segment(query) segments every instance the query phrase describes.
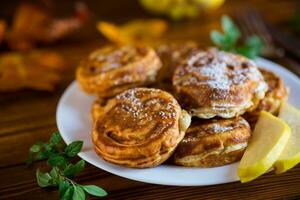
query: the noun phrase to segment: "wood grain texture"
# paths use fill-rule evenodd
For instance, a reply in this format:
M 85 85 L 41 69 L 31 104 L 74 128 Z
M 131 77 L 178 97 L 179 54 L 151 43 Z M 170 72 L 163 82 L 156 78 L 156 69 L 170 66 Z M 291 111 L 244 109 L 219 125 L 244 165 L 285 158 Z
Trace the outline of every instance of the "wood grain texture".
M 28 90 L 0 94 L 0 199 L 14 199 L 18 200 L 27 199 L 33 200 L 38 199 L 58 199 L 58 193 L 56 189 L 42 189 L 38 187 L 35 178 L 35 169 L 44 166 L 41 162 L 29 168 L 24 165 L 28 152 L 29 147 L 38 140 L 47 140 L 53 131 L 57 130 L 55 119 L 56 106 L 63 91 L 74 78 L 74 70 L 79 61 L 93 50 L 105 44 L 105 39 L 95 30 L 95 22 L 100 19 L 121 22 L 138 17 L 150 17 L 138 5 L 137 0 L 117 1 L 119 0 L 105 1 L 88 0 L 87 3 L 94 13 L 93 21 L 84 29 L 65 41 L 55 44 L 47 48 L 63 53 L 70 65 L 69 71 L 64 74 L 64 79 L 55 92 L 51 93 Z M 173 187 L 148 184 L 130 180 L 116 176 L 88 164 L 86 168 L 75 180 L 83 184 L 95 184 L 101 186 L 107 190 L 109 194 L 106 199 L 173 199 L 208 199 L 212 200 L 223 199 L 289 199 L 300 199 L 300 167 L 297 167 L 282 175 L 267 174 L 250 183 L 244 184 L 234 183 L 202 187 Z M 225 5 L 214 13 L 186 22 L 178 22 L 170 24 L 170 29 L 166 37 L 166 41 L 177 41 L 194 40 L 206 46 L 210 45 L 209 31 L 214 28 L 219 28 L 219 19 L 222 14 L 236 12 L 243 6 L 254 6 L 271 22 L 280 26 L 290 17 L 299 4 L 296 0 L 292 1 L 282 0 L 267 1 L 253 0 L 247 1 L 227 0 Z M 10 18 L 14 9 L 18 2 L 14 0 L 9 4 L 2 5 L 0 9 L 0 17 Z M 70 1 L 58 1 L 56 13 L 64 13 L 71 8 Z M 282 62 L 291 70 L 295 69 L 293 62 Z

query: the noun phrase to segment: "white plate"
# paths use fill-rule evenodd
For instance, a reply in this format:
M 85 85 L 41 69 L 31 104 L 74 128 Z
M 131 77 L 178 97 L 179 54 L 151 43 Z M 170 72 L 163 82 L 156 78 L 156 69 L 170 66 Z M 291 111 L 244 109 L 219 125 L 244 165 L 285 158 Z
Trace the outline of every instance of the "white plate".
M 210 185 L 233 182 L 239 180 L 237 173 L 237 163 L 220 167 L 210 168 L 190 168 L 168 165 L 161 165 L 155 168 L 141 169 L 132 169 L 111 164 L 103 160 L 94 152 L 91 140 L 91 123 L 90 113 L 91 105 L 95 98 L 82 92 L 75 81 L 66 89 L 66 90 L 59 102 L 56 115 L 57 124 L 60 132 L 64 140 L 67 144 L 75 140 L 83 140 L 84 142 L 83 150 L 78 154 L 81 158 L 95 166 L 109 172 L 126 178 L 149 183 L 166 185 L 187 186 L 191 186 Z M 258 66 L 272 70 L 282 78 L 284 82 L 290 89 L 289 102 L 300 108 L 300 80 L 298 77 L 279 65 L 264 59 L 259 58 L 257 61 Z

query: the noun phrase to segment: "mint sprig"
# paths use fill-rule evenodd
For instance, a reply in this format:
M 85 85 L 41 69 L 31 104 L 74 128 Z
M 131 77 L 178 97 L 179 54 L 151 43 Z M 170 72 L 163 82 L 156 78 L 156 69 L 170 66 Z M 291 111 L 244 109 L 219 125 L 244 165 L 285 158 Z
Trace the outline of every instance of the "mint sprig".
M 43 172 L 38 169 L 37 168 L 36 175 L 37 182 L 40 187 L 58 187 L 60 195 L 60 200 L 82 200 L 86 199 L 86 193 L 95 196 L 99 197 L 103 197 L 107 195 L 106 191 L 99 187 L 94 185 L 81 185 L 72 180 L 75 176 L 83 170 L 85 166 L 85 161 L 81 159 L 75 163 L 75 158 L 81 150 L 83 145 L 83 141 L 75 141 L 67 145 L 63 142 L 61 137 L 59 133 L 55 131 L 52 135 L 49 141 L 45 143 L 39 142 L 33 145 L 29 150 L 29 157 L 26 164 L 32 164 L 36 160 L 47 160 L 47 164 L 52 168 L 49 172 Z
M 258 36 L 254 35 L 250 36 L 246 40 L 243 45 L 239 45 L 238 46 L 241 35 L 240 31 L 236 25 L 234 23 L 231 18 L 225 15 L 226 16 L 222 16 L 221 22 L 223 33 L 219 33 L 221 32 L 215 30 L 211 31 L 210 36 L 212 42 L 222 50 L 231 52 L 238 53 L 250 58 L 254 58 L 261 54 L 262 49 L 263 47 L 263 43 L 262 41 Z

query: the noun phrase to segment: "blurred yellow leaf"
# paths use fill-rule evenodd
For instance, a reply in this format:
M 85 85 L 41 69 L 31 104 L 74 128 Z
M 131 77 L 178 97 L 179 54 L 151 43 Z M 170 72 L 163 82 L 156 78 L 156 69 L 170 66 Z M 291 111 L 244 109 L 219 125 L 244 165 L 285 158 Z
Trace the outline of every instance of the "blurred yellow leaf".
M 204 11 L 206 11 L 213 10 L 219 7 L 223 4 L 225 0 L 193 0 L 189 1 L 187 0 L 139 0 L 140 4 L 147 10 L 155 14 L 159 14 L 167 16 L 175 20 L 186 18 L 192 18 L 196 17 L 200 13 Z
M 152 45 L 158 43 L 158 39 L 160 39 L 166 31 L 169 25 L 163 20 L 157 19 L 150 20 L 134 20 L 120 26 L 108 22 L 102 21 L 97 24 L 98 30 L 110 41 L 119 45 L 130 44 L 137 44 L 135 45 L 144 44 L 148 44 Z
M 13 52 L 0 55 L 0 91 L 15 91 L 24 88 L 30 88 L 38 90 L 43 90 L 50 91 L 54 90 L 55 85 L 61 80 L 61 71 L 65 69 L 67 65 L 66 65 L 65 61 L 61 55 L 54 52 L 42 51 L 35 51 L 27 53 L 19 53 Z
M 3 40 L 6 29 L 6 24 L 4 20 L 0 20 L 0 45 Z
M 56 41 L 65 37 L 69 35 L 77 30 L 83 26 L 89 18 L 89 12 L 84 4 L 76 4 L 75 10 L 73 15 L 63 18 L 59 18 L 53 17 L 47 9 L 36 4 L 26 3 L 21 3 L 17 8 L 16 12 L 13 17 L 12 26 L 9 30 L 7 34 L 7 41 L 10 48 L 14 50 L 24 50 L 33 49 L 38 43 L 47 44 Z

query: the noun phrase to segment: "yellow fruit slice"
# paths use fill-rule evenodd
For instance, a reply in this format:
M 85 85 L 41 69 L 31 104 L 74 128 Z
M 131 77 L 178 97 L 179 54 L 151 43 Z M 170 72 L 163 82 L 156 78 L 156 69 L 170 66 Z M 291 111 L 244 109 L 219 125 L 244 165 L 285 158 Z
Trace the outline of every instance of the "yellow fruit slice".
M 238 167 L 238 175 L 242 183 L 250 181 L 254 179 L 268 171 L 279 157 L 281 154 L 290 136 L 291 131 L 288 125 L 282 120 L 263 110 L 260 114 L 259 118 L 247 148 L 242 158 Z
M 197 0 L 195 1 L 199 3 L 200 5 L 200 2 L 203 6 L 204 7 L 208 9 L 215 9 L 222 5 L 223 4 L 225 0 L 211 0 L 209 1 L 205 0 Z
M 279 114 L 279 118 L 283 120 L 290 126 L 291 130 L 291 135 L 287 143 L 287 144 L 279 158 L 274 165 L 276 174 L 282 173 L 290 169 L 296 165 L 300 162 L 300 110 L 299 110 L 291 105 L 285 103 L 282 107 Z

